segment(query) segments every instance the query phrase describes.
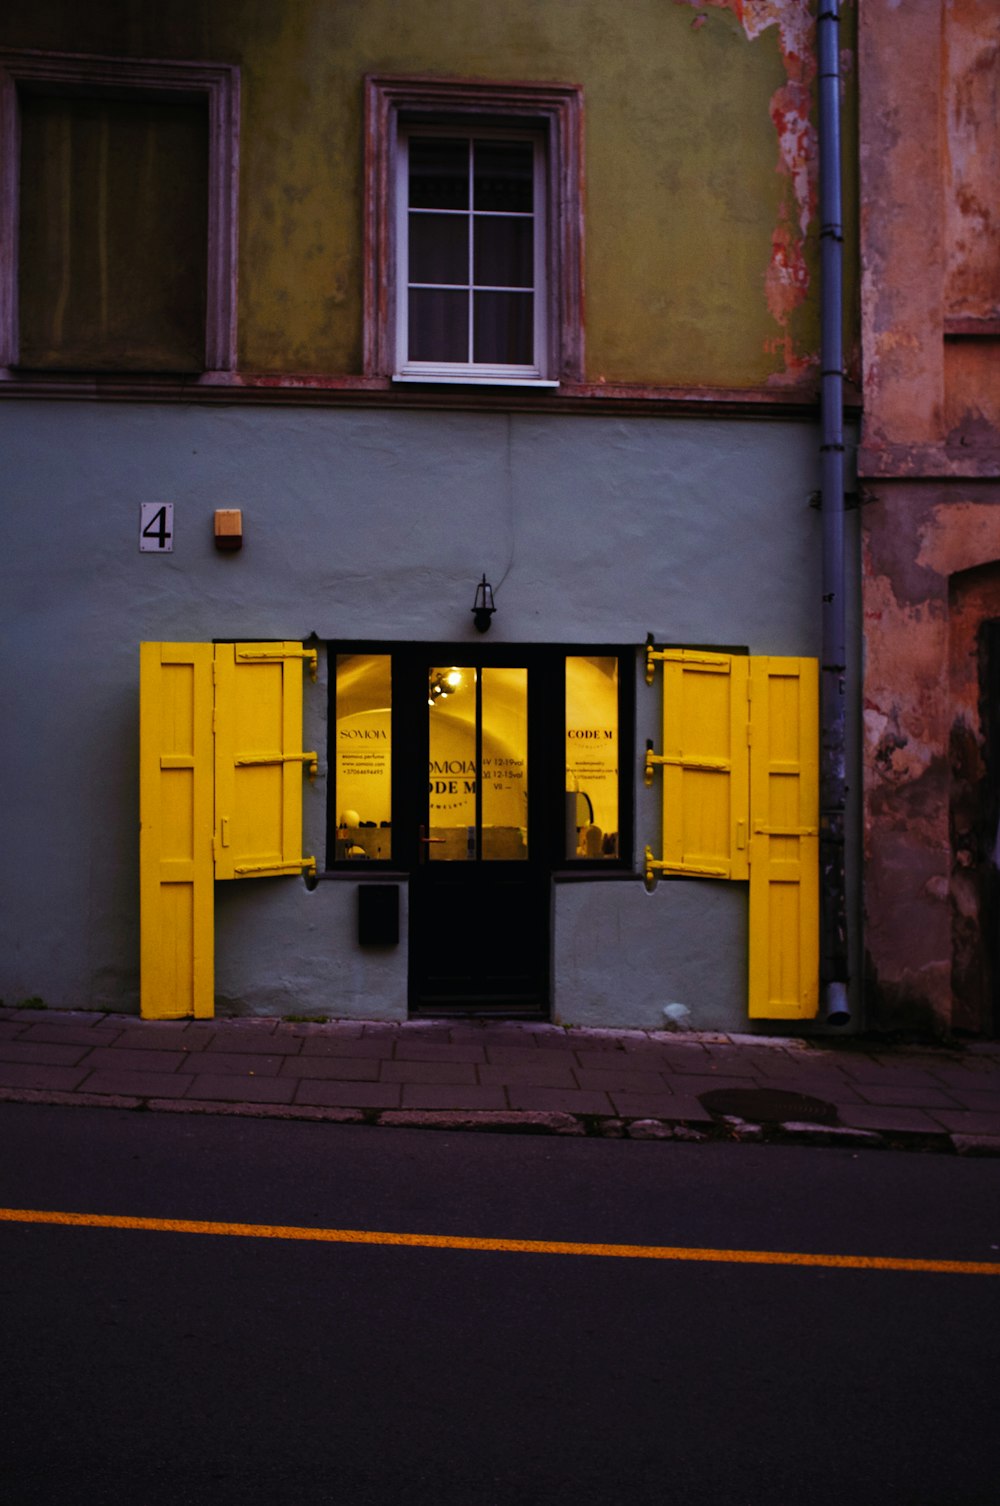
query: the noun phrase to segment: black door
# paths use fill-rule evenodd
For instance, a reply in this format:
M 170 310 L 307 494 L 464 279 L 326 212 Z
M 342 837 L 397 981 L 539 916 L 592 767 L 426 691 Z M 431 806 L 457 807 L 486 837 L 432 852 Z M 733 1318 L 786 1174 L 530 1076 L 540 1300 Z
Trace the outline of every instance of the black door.
M 550 862 L 545 805 L 544 739 L 539 738 L 545 695 L 545 666 L 515 648 L 507 651 L 465 646 L 424 650 L 410 658 L 404 686 L 414 758 L 408 761 L 418 782 L 412 803 L 415 842 L 409 904 L 410 1007 L 414 1013 L 546 1014 L 549 1001 Z

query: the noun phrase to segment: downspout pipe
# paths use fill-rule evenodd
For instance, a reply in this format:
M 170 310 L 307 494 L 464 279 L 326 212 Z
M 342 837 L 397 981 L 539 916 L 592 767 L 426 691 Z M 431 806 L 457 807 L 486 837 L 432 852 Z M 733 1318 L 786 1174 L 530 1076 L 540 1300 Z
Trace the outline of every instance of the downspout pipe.
M 840 92 L 840 0 L 820 0 L 817 28 L 819 124 L 821 291 L 821 434 L 822 602 L 820 773 L 821 969 L 824 1018 L 828 1024 L 843 1025 L 849 1021 L 845 833 L 846 783 L 846 651 L 843 379 L 843 259 Z

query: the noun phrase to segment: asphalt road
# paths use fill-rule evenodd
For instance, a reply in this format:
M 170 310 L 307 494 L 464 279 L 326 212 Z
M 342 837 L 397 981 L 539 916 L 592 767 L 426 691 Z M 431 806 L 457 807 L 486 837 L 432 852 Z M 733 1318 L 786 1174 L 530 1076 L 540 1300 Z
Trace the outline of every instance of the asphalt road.
M 988 1275 L 403 1247 L 37 1224 L 0 1222 L 0 1501 L 6 1506 L 52 1503 L 345 1503 L 387 1506 L 904 1506 L 994 1506 L 1000 1462 L 995 1405 L 1000 1278 Z M 364 1231 L 765 1252 L 866 1255 L 987 1263 L 1000 1261 L 1000 1175 L 996 1162 L 869 1151 L 486 1136 L 0 1104 L 0 1207 Z

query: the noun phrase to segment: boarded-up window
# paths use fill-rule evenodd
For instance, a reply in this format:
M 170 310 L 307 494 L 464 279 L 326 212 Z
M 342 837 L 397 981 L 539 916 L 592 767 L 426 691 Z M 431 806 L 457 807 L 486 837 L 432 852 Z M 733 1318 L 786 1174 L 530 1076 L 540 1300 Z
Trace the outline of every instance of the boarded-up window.
M 204 98 L 163 100 L 23 92 L 20 100 L 21 128 L 19 266 L 20 366 L 37 369 L 199 372 L 205 367 L 208 211 L 208 112 Z

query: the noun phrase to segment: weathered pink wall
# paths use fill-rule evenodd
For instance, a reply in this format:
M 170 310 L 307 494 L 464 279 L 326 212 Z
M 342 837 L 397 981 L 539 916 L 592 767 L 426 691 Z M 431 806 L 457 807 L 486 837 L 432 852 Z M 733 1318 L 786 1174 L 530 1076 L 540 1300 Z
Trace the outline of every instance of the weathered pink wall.
M 993 0 L 913 0 L 904 13 L 892 0 L 869 0 L 860 11 L 862 325 L 865 405 L 861 458 L 864 558 L 864 821 L 867 1000 L 870 1023 L 907 1029 L 991 1031 L 994 1026 L 989 938 L 982 936 L 982 856 L 970 846 L 984 795 L 983 731 L 980 713 L 980 627 L 1000 615 L 1000 198 L 997 96 L 1000 89 L 1000 11 Z

